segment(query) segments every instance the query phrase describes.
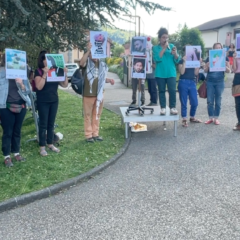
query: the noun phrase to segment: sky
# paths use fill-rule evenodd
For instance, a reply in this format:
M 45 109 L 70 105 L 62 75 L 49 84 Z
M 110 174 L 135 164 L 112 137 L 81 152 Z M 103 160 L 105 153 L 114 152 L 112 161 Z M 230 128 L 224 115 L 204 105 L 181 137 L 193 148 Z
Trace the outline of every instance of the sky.
M 149 35 L 153 37 L 157 36 L 158 29 L 162 26 L 168 29 L 170 34 L 175 33 L 178 29 L 180 23 L 182 26 L 186 23 L 189 28 L 195 27 L 204 23 L 215 19 L 238 15 L 240 14 L 240 1 L 238 0 L 225 1 L 209 0 L 203 0 L 199 1 L 193 0 L 169 0 L 165 1 L 159 0 L 149 0 L 149 1 L 157 3 L 165 7 L 170 7 L 175 11 L 166 11 L 156 10 L 153 15 L 149 15 L 143 8 L 137 7 L 136 15 L 140 17 L 140 24 L 141 34 L 143 33 Z M 135 31 L 135 24 L 126 23 L 123 21 L 116 20 L 115 25 L 120 28 Z M 132 19 L 133 23 L 135 21 L 133 17 Z M 133 9 L 132 16 L 135 12 Z M 137 27 L 137 33 L 138 31 L 138 25 Z M 129 21 L 131 19 L 128 17 Z

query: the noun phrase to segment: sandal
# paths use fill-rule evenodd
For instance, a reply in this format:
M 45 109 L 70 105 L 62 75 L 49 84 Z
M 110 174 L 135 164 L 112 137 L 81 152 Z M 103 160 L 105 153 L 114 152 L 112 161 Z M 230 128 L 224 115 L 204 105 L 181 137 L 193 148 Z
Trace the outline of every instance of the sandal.
M 47 156 L 48 154 L 46 151 L 45 147 L 40 147 L 40 155 L 43 156 Z
M 205 122 L 205 124 L 209 124 L 213 123 L 213 119 L 209 119 L 209 120 Z
M 182 126 L 184 127 L 188 127 L 188 125 L 187 120 L 182 120 Z
M 50 150 L 54 152 L 59 153 L 60 151 L 61 150 L 57 148 L 53 145 L 48 145 L 49 150 Z
M 190 120 L 189 121 L 193 123 L 201 123 L 203 122 L 199 119 L 195 118 L 190 118 Z

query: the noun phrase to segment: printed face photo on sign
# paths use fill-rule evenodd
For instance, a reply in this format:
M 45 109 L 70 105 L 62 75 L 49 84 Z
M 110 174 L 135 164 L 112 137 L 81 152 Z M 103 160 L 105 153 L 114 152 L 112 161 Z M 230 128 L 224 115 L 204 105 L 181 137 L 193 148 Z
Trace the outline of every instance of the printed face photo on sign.
M 131 50 L 131 54 L 134 55 L 145 55 L 146 49 L 146 37 L 133 37 L 132 39 Z
M 133 60 L 132 65 L 133 63 L 132 70 L 132 77 L 137 78 L 145 78 L 146 76 L 146 59 L 142 58 L 133 58 Z

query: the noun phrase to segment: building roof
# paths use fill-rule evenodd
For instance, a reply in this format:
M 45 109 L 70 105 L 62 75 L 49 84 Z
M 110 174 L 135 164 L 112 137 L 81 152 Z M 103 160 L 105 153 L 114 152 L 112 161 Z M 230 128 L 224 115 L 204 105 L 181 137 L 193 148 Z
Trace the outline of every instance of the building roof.
M 220 28 L 225 25 L 232 24 L 239 22 L 240 22 L 240 15 L 234 15 L 236 16 L 232 16 L 224 18 L 213 20 L 200 25 L 195 28 L 197 28 L 201 31 L 212 30 L 212 29 L 216 29 Z

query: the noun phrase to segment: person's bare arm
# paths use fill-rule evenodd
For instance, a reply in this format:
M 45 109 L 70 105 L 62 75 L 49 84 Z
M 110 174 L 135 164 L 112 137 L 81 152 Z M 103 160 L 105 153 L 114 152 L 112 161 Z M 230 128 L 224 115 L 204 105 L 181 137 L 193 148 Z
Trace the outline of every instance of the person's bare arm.
M 65 74 L 65 81 L 59 83 L 61 87 L 62 86 L 64 88 L 68 87 L 68 81 L 67 74 L 68 70 L 65 66 L 64 70 Z
M 81 67 L 85 67 L 86 65 L 87 60 L 91 51 L 92 44 L 89 42 L 88 44 L 87 51 L 83 56 L 81 60 L 80 61 L 80 65 Z
M 42 90 L 45 84 L 48 71 L 49 70 L 48 67 L 46 67 L 42 69 L 43 73 L 43 75 L 41 76 L 36 76 L 35 79 L 35 83 L 36 87 L 38 90 Z
M 233 56 L 233 72 L 235 72 L 236 71 L 238 66 L 237 67 L 236 55 L 238 54 L 234 53 Z
M 168 42 L 164 42 L 166 43 L 162 46 L 162 49 L 159 54 L 160 58 L 162 58 L 162 57 L 169 45 Z
M 109 84 L 114 85 L 115 82 L 114 79 L 106 78 L 106 83 L 111 83 Z
M 186 56 L 184 56 L 183 59 L 183 63 L 178 65 L 178 69 L 181 75 L 183 75 L 185 72 L 185 66 Z
M 232 72 L 231 71 L 230 65 L 228 61 L 226 61 L 226 68 L 225 72 L 228 73 Z

